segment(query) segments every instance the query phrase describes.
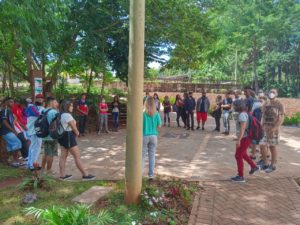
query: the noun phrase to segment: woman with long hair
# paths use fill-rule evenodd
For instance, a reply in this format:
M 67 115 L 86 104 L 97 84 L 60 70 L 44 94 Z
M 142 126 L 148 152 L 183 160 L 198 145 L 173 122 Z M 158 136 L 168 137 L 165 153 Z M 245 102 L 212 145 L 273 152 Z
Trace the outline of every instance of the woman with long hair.
M 86 173 L 86 172 L 83 167 L 80 157 L 80 152 L 76 139 L 80 134 L 77 128 L 75 119 L 73 118 L 72 113 L 74 108 L 72 102 L 68 100 L 63 100 L 60 107 L 61 115 L 61 123 L 65 131 L 62 138 L 58 139 L 58 141 L 61 147 L 61 154 L 59 162 L 60 174 L 60 179 L 65 180 L 72 178 L 72 175 L 66 175 L 65 172 L 65 166 L 68 155 L 70 153 L 73 157 L 75 161 L 76 166 L 80 171 L 82 175 L 82 179 L 85 180 L 90 180 L 95 179 L 95 176 Z
M 113 120 L 114 130 L 116 133 L 118 130 L 119 124 L 120 108 L 120 104 L 119 97 L 116 95 L 113 100 L 112 105 L 112 116 Z
M 177 110 L 176 111 L 177 116 L 176 119 L 178 127 L 182 127 L 180 125 L 179 119 L 180 121 L 180 117 L 181 117 L 184 124 L 184 126 L 186 126 L 186 122 L 184 116 L 183 118 L 183 114 L 184 104 L 182 98 L 180 94 L 178 94 L 177 93 L 175 102 Z
M 160 109 L 160 105 L 161 106 L 159 97 L 157 93 L 154 93 L 153 97 L 154 99 L 156 109 L 159 113 Z
M 155 99 L 152 97 L 147 97 L 146 101 L 145 101 L 143 117 L 143 141 L 142 168 L 144 168 L 144 162 L 147 154 L 148 152 L 149 164 L 149 170 L 148 174 L 149 180 L 152 180 L 154 176 L 155 160 L 155 153 L 158 141 L 157 139 L 158 135 L 158 130 L 161 126 L 161 120 L 160 115 L 157 111 L 155 103 Z

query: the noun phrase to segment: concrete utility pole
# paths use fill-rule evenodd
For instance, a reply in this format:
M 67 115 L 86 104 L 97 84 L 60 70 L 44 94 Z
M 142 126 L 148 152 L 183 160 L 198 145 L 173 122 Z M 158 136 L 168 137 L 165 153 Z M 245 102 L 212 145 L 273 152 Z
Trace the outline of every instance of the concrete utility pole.
M 142 122 L 143 104 L 144 66 L 144 43 L 145 11 L 145 0 L 130 0 L 130 23 L 129 46 L 128 94 L 127 119 L 126 155 L 125 185 L 125 204 L 136 204 L 139 202 L 142 185 L 142 168 L 141 164 L 142 158 L 142 130 L 143 126 Z

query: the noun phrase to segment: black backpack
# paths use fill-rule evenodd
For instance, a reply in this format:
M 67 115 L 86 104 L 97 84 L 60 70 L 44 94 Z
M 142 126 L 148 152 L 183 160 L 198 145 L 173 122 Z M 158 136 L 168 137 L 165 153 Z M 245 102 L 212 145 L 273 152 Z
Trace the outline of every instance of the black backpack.
M 47 117 L 48 113 L 51 109 L 48 109 L 40 115 L 37 119 L 34 124 L 35 134 L 36 132 L 37 137 L 42 138 L 44 138 L 48 136 L 49 134 L 49 125 Z
M 261 123 L 253 116 L 248 114 L 249 118 L 249 123 L 248 130 L 249 134 L 248 135 L 250 139 L 256 141 L 256 143 L 259 143 L 262 139 L 264 136 L 264 132 Z
M 65 132 L 65 130 L 63 126 L 62 127 L 61 118 L 62 113 L 61 115 L 61 113 L 57 113 L 55 117 L 50 124 L 49 129 L 49 133 L 51 138 L 56 140 L 62 138 Z

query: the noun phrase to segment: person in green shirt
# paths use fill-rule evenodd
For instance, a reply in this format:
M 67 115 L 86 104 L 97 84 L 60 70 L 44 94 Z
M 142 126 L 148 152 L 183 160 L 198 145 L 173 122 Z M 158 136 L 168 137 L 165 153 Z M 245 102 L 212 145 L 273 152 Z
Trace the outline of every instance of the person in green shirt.
M 143 145 L 142 164 L 142 168 L 144 168 L 144 162 L 147 154 L 148 152 L 149 164 L 149 170 L 148 175 L 150 181 L 154 178 L 155 158 L 155 152 L 157 145 L 158 141 L 157 136 L 158 138 L 158 130 L 160 129 L 161 125 L 161 121 L 160 114 L 157 112 L 154 98 L 149 96 L 146 100 L 145 103 L 144 107 L 145 109 L 143 115 Z

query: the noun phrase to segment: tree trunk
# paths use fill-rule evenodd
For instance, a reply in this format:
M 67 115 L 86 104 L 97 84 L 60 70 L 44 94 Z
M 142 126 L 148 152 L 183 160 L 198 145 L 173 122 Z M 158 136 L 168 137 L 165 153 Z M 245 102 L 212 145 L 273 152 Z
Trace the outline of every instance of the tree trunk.
M 257 56 L 258 52 L 257 47 L 256 37 L 254 34 L 253 47 L 253 87 L 256 93 L 258 93 L 258 88 L 259 90 L 258 84 L 257 67 Z
M 92 83 L 93 75 L 93 71 L 91 68 L 88 81 L 87 92 L 87 96 L 89 96 Z
M 103 96 L 104 90 L 106 83 L 106 76 L 104 71 L 103 74 L 102 83 L 100 95 Z
M 15 94 L 13 82 L 12 75 L 12 70 L 11 65 L 7 65 L 8 72 L 9 88 L 9 92 L 10 96 L 14 96 Z
M 35 99 L 34 80 L 32 70 L 32 57 L 31 48 L 27 53 L 26 59 L 27 69 L 27 73 L 29 78 L 31 90 L 31 95 L 33 103 Z
M 282 66 L 280 65 L 278 65 L 278 82 L 281 83 L 282 79 Z
M 6 84 L 7 77 L 7 73 L 6 69 L 4 69 L 3 74 L 2 84 L 2 88 L 1 93 L 4 94 L 7 88 L 7 82 Z

